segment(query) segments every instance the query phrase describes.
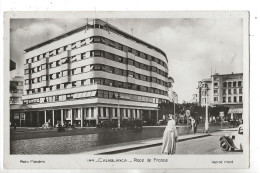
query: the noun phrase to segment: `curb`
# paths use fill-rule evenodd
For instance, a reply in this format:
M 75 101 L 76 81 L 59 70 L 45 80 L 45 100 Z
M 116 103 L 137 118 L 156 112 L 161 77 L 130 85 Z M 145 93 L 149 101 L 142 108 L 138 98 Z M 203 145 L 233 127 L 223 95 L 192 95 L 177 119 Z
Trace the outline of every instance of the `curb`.
M 93 154 L 95 155 L 104 154 L 102 155 L 111 154 L 115 154 L 119 153 L 126 152 L 133 150 L 141 149 L 151 147 L 162 145 L 162 142 L 156 142 L 158 143 L 144 145 L 142 146 L 138 146 L 130 148 L 127 148 L 115 150 L 105 152 L 97 153 Z M 186 141 L 188 140 L 200 138 L 206 137 L 211 135 L 209 134 L 205 134 L 203 135 L 190 137 L 182 139 L 181 138 L 178 142 Z

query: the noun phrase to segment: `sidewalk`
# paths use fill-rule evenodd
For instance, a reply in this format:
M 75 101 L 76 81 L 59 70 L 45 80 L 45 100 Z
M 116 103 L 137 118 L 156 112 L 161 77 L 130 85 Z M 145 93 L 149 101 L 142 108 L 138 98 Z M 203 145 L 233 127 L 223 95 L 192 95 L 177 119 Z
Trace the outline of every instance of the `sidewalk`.
M 72 154 L 86 154 L 90 155 L 107 154 L 114 154 L 128 151 L 145 148 L 162 145 L 162 138 L 153 138 L 155 139 L 143 140 L 135 141 L 131 142 L 127 142 L 118 144 L 106 145 L 98 147 L 95 148 L 95 150 L 89 151 L 84 151 Z M 198 133 L 196 134 L 191 134 L 187 135 L 179 136 L 179 142 L 203 137 L 210 136 L 210 134 L 202 133 Z

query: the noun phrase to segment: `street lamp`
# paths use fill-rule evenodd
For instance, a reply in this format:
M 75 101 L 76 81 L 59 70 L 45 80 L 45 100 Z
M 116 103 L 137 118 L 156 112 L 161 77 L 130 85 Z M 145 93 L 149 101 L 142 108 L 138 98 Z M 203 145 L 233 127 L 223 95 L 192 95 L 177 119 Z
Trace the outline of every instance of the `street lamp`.
M 205 131 L 203 132 L 207 132 L 205 133 L 209 132 L 209 127 L 208 112 L 208 91 L 209 89 L 207 85 L 206 85 L 205 89 L 206 93 L 206 110 L 205 125 Z

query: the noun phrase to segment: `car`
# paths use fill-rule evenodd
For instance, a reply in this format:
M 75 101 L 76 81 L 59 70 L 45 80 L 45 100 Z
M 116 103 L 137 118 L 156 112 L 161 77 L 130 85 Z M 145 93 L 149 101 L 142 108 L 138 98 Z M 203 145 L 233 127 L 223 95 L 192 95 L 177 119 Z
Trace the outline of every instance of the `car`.
M 102 120 L 101 122 L 100 120 L 100 124 L 99 122 L 96 127 L 99 128 L 116 128 L 117 126 L 117 122 L 113 121 L 106 120 Z
M 244 144 L 243 139 L 244 141 L 243 132 L 243 124 L 241 124 L 238 128 L 238 130 L 234 133 L 231 134 L 231 136 L 221 136 L 219 140 L 220 140 L 220 147 L 222 151 L 227 151 L 232 150 L 230 151 L 238 150 L 243 151 L 243 142 Z

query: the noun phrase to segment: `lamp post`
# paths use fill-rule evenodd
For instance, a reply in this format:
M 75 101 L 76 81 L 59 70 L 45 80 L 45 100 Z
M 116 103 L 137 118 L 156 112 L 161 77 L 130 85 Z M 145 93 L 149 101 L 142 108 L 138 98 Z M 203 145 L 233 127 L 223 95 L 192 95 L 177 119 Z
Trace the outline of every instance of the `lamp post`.
M 117 96 L 118 100 L 118 106 L 117 110 L 118 120 L 118 128 L 120 128 L 120 118 L 121 120 L 120 115 L 119 102 L 120 95 L 119 97 L 119 95 Z
M 208 91 L 209 89 L 207 85 L 206 86 L 205 90 L 206 92 L 206 110 L 205 125 L 205 131 L 206 133 L 209 132 L 209 127 L 208 112 Z

